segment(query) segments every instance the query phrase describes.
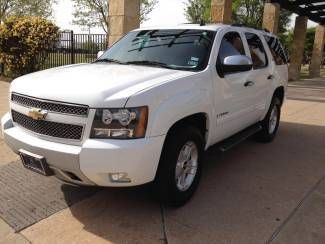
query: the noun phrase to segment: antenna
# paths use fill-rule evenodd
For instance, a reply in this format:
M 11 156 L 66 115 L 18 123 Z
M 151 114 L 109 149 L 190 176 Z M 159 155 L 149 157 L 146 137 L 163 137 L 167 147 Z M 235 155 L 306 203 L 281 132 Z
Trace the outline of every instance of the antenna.
M 205 26 L 206 25 L 204 20 L 202 18 L 200 21 L 200 26 Z

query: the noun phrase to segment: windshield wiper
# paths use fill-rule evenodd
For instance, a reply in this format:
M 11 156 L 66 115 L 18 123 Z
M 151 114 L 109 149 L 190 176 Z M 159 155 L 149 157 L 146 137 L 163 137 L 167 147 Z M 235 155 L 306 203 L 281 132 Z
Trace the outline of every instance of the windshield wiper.
M 104 58 L 102 59 L 98 59 L 95 61 L 94 62 L 94 63 L 101 62 L 112 63 L 123 64 L 127 64 L 125 63 L 115 59 Z
M 144 60 L 142 61 L 131 61 L 124 63 L 127 64 L 139 65 L 150 66 L 162 67 L 165 68 L 174 69 L 174 68 L 165 63 L 153 61 L 148 61 Z

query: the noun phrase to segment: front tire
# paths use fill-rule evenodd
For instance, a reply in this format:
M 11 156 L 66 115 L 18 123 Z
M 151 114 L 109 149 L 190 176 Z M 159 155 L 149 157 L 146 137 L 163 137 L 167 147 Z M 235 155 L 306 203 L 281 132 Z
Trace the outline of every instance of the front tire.
M 166 139 L 160 160 L 159 165 L 154 183 L 154 193 L 161 202 L 167 205 L 176 207 L 184 205 L 193 195 L 197 187 L 200 180 L 202 169 L 201 159 L 203 154 L 204 141 L 203 137 L 198 129 L 190 126 L 187 126 L 170 132 Z
M 256 139 L 261 142 L 267 143 L 272 142 L 275 137 L 277 133 L 280 121 L 281 111 L 281 103 L 279 99 L 280 98 L 274 97 L 272 100 L 270 107 L 266 116 L 262 122 L 261 121 L 262 130 L 256 135 Z

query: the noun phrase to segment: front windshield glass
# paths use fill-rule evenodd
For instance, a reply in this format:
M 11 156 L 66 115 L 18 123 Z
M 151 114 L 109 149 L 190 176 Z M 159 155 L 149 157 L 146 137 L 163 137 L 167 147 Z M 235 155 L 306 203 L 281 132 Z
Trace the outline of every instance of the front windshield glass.
M 124 37 L 101 56 L 96 62 L 113 62 L 123 64 L 130 64 L 152 66 L 157 66 L 165 68 L 185 70 L 196 71 L 203 70 L 207 65 L 209 58 L 212 45 L 214 40 L 215 32 L 213 31 L 189 29 L 159 29 L 154 30 L 144 30 L 131 32 Z

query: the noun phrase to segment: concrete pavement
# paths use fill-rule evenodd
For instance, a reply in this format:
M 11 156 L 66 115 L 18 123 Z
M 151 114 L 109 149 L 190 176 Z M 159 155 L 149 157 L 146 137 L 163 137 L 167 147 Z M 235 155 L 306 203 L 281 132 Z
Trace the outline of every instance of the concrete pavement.
M 177 209 L 163 208 L 151 199 L 143 188 L 117 189 L 106 189 L 93 196 L 49 217 L 23 230 L 17 238 L 35 243 L 203 243 L 325 243 L 325 237 L 325 167 L 323 146 L 325 141 L 325 104 L 322 100 L 325 96 L 325 90 L 319 88 L 314 92 L 309 88 L 290 87 L 288 96 L 292 99 L 287 101 L 282 111 L 282 121 L 278 136 L 272 144 L 260 144 L 250 140 L 225 153 L 221 153 L 215 148 L 211 148 L 206 155 L 202 181 L 198 190 L 193 199 L 184 207 Z M 12 235 L 12 231 L 0 224 L 0 244 L 2 239 L 1 230 L 5 230 Z M 4 88 L 0 82 L 0 92 Z M 7 239 L 2 243 L 12 243 Z M 4 147 L 0 146 L 0 153 Z

